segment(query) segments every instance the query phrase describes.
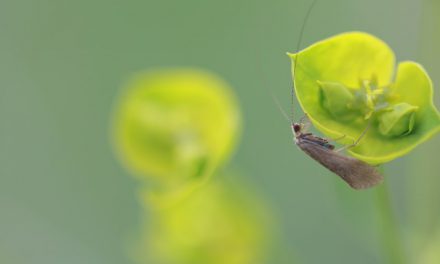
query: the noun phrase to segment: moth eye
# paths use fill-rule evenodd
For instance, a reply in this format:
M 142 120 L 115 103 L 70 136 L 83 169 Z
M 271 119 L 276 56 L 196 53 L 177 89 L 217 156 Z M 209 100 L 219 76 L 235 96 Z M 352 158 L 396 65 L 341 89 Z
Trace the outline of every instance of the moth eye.
M 294 124 L 293 127 L 295 132 L 299 132 L 301 130 L 301 126 L 298 124 Z

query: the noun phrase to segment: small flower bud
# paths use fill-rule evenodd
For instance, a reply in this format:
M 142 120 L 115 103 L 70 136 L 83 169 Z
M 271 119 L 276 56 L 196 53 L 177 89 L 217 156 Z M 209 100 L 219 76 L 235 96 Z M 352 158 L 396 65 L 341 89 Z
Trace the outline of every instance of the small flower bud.
M 391 137 L 395 137 L 408 134 L 413 130 L 415 122 L 415 114 L 418 108 L 417 106 L 414 106 L 407 103 L 400 103 L 392 106 L 379 116 L 379 130 L 381 134 Z
M 340 120 L 351 119 L 353 116 L 353 110 L 351 107 L 353 104 L 355 99 L 353 93 L 346 87 L 342 84 L 337 82 L 325 82 L 317 81 L 321 89 L 322 103 L 324 108 L 335 118 Z

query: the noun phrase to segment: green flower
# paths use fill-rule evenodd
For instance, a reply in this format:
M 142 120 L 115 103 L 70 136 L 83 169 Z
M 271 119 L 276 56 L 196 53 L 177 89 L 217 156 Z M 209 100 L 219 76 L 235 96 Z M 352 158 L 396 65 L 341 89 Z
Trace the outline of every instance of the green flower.
M 236 101 L 228 85 L 218 77 L 204 71 L 192 69 L 174 69 L 170 70 L 159 70 L 141 73 L 134 77 L 120 96 L 115 110 L 113 126 L 113 136 L 117 152 L 128 168 L 141 178 L 155 178 L 160 184 L 161 188 L 184 185 L 199 179 L 205 179 L 229 157 L 234 146 L 238 134 L 240 117 Z
M 345 135 L 338 143 L 345 144 L 351 144 L 360 136 L 371 121 L 371 126 L 364 137 L 357 146 L 348 150 L 351 155 L 371 164 L 378 164 L 387 162 L 404 155 L 440 131 L 440 115 L 433 103 L 433 89 L 431 80 L 422 66 L 414 62 L 408 61 L 399 63 L 396 75 L 394 79 L 395 57 L 393 51 L 382 41 L 371 35 L 360 32 L 350 32 L 341 34 L 316 43 L 296 54 L 288 54 L 292 59 L 292 73 L 294 77 L 295 91 L 300 105 L 317 129 L 330 138 L 338 138 Z

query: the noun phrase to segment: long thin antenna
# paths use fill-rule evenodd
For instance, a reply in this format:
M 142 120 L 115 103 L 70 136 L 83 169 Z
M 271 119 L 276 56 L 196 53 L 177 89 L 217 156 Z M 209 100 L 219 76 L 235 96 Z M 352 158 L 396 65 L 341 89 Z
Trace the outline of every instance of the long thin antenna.
M 273 100 L 279 109 L 281 113 L 286 119 L 290 124 L 292 121 L 293 120 L 289 120 L 289 118 L 286 112 L 283 108 L 276 96 L 268 89 L 267 82 L 265 79 L 265 76 L 263 71 L 261 67 L 261 60 L 257 65 L 258 69 L 257 69 L 259 72 L 265 88 L 271 95 Z M 260 58 L 258 54 L 256 57 L 256 58 Z
M 291 123 L 292 121 L 293 120 L 289 120 L 289 118 L 287 114 L 284 110 L 280 103 L 274 94 L 272 92 L 272 98 L 276 104 L 280 111 L 288 122 Z
M 268 87 L 268 83 L 266 79 L 266 76 L 262 68 L 261 54 L 259 54 L 255 49 L 255 58 L 257 58 L 258 62 L 257 64 L 256 62 L 257 67 L 257 71 L 258 71 L 262 81 L 263 81 L 263 85 L 267 91 L 271 96 L 273 100 L 277 106 L 282 115 L 284 116 L 289 123 L 289 124 L 293 122 L 292 121 L 291 119 L 290 121 L 286 111 L 284 109 L 279 101 L 275 95 Z M 259 49 L 262 50 L 262 48 Z
M 297 43 L 297 48 L 295 53 L 298 54 L 299 50 L 300 50 L 304 33 L 305 27 L 307 23 L 309 17 L 314 6 L 317 1 L 318 0 L 313 0 L 313 1 L 309 7 L 305 17 L 300 32 L 298 44 Z M 291 91 L 291 120 L 294 120 L 294 106 L 293 108 L 294 102 L 295 92 L 294 90 L 295 86 L 295 82 L 296 68 L 298 63 L 299 57 L 298 55 L 297 55 L 294 62 L 293 71 L 294 76 L 293 77 L 293 85 Z

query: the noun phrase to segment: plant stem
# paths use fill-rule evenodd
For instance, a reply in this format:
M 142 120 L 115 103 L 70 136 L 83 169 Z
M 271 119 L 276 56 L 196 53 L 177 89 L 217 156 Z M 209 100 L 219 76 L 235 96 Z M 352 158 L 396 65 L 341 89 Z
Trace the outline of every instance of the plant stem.
M 395 264 L 399 264 L 406 263 L 406 260 L 402 243 L 402 239 L 398 229 L 398 224 L 395 219 L 391 203 L 391 201 L 388 189 L 385 181 L 382 185 L 377 187 L 376 192 L 377 197 L 376 198 L 377 206 L 379 217 L 379 236 L 381 237 L 382 247 L 387 260 L 385 263 Z M 383 172 L 383 169 L 380 170 Z

